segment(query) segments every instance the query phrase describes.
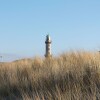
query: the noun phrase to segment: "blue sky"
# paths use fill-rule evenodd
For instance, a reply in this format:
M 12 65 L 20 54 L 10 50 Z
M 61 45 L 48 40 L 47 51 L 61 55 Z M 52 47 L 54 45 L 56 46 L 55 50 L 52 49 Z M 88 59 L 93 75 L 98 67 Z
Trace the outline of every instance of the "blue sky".
M 46 34 L 48 34 L 49 33 L 51 37 L 53 42 L 52 45 L 52 50 L 53 54 L 58 54 L 67 51 L 71 49 L 77 50 L 81 49 L 88 50 L 95 50 L 100 49 L 100 0 L 0 0 L 0 53 L 12 54 L 16 55 L 27 56 L 33 56 L 38 55 L 43 56 L 45 52 L 45 45 L 44 43 Z

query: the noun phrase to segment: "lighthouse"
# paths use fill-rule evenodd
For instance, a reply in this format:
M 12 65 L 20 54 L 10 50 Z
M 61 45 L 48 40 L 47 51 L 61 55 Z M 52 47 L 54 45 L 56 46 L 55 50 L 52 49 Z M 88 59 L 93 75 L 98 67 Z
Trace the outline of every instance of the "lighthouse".
M 45 43 L 46 45 L 46 50 L 45 57 L 50 58 L 48 57 L 52 57 L 51 52 L 51 43 L 52 43 L 51 39 L 49 35 L 48 36 L 47 34 Z

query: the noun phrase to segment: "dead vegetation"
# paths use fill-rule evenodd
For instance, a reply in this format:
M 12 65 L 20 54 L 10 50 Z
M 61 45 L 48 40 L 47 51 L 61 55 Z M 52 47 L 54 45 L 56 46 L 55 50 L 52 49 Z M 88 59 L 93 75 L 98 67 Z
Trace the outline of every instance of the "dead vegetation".
M 98 53 L 84 52 L 69 52 L 58 56 L 51 59 L 34 58 L 33 60 L 28 59 L 24 60 L 17 61 L 10 63 L 6 63 L 0 64 L 0 100 L 100 100 L 100 56 Z

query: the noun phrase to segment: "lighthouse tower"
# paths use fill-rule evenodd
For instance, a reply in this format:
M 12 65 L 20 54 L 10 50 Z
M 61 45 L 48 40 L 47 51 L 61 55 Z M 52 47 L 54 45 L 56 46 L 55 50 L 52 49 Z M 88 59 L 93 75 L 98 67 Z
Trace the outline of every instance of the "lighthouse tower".
M 48 36 L 47 34 L 45 43 L 46 45 L 46 52 L 45 57 L 52 57 L 51 52 L 51 44 L 52 42 L 49 35 Z

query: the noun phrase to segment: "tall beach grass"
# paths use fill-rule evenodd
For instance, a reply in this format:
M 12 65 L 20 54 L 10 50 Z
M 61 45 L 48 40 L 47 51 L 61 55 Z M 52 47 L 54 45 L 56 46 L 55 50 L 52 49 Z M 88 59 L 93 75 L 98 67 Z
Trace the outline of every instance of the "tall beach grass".
M 0 100 L 100 100 L 100 53 L 80 51 L 78 52 L 68 52 L 63 54 L 56 57 L 53 57 L 49 59 L 39 58 L 29 59 L 25 59 L 8 63 L 0 63 Z

